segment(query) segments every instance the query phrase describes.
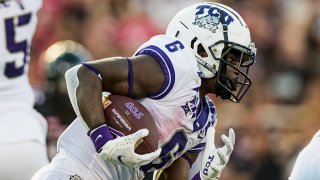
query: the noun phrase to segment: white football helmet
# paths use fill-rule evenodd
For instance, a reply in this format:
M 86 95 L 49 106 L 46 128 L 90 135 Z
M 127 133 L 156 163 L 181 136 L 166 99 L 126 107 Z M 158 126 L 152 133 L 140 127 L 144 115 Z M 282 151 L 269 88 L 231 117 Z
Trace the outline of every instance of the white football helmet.
M 222 99 L 228 99 L 238 103 L 246 93 L 251 85 L 252 82 L 248 75 L 249 67 L 255 62 L 256 56 L 256 49 L 253 42 L 251 40 L 250 32 L 248 27 L 240 15 L 235 11 L 229 7 L 218 3 L 211 3 L 207 2 L 193 5 L 182 10 L 175 15 L 169 24 L 167 28 L 166 34 L 173 36 L 179 39 L 187 45 L 192 48 L 197 59 L 202 78 L 211 78 L 216 76 L 218 80 L 216 95 Z M 239 55 L 239 60 L 240 62 L 238 67 L 231 64 L 226 58 L 227 54 L 232 51 L 236 51 Z M 237 79 L 228 79 L 226 75 L 226 70 L 228 66 L 236 70 L 239 74 Z

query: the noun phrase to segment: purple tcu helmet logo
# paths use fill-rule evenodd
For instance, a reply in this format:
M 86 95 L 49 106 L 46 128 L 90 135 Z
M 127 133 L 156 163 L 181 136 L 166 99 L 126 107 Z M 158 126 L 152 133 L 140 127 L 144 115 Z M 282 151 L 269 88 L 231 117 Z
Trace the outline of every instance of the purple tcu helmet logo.
M 206 29 L 207 29 L 212 32 L 215 33 L 218 28 L 219 23 L 221 23 L 220 18 L 221 14 L 224 13 L 225 15 L 225 24 L 229 25 L 230 23 L 234 21 L 234 19 L 225 11 L 217 7 L 214 7 L 210 5 L 201 5 L 196 8 L 198 10 L 195 15 L 196 15 L 195 20 L 192 24 L 197 25 L 201 28 Z

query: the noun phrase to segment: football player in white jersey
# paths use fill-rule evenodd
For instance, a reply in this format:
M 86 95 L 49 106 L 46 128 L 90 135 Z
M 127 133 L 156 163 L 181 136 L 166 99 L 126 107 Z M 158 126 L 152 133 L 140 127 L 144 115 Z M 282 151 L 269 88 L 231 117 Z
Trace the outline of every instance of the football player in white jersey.
M 206 95 L 213 92 L 218 98 L 239 102 L 248 90 L 251 84 L 251 80 L 248 76 L 249 68 L 255 61 L 255 47 L 251 40 L 249 29 L 240 15 L 229 7 L 216 3 L 200 3 L 188 7 L 177 13 L 168 26 L 166 34 L 155 36 L 141 46 L 132 57 L 126 58 L 119 57 L 99 60 L 76 66 L 67 71 L 66 78 L 69 96 L 73 107 L 78 117 L 65 131 L 58 140 L 58 153 L 54 158 L 50 165 L 46 166 L 36 173 L 33 179 L 49 180 L 74 178 L 89 179 L 142 179 L 147 172 L 157 171 L 155 178 L 164 179 L 217 179 L 228 161 L 232 151 L 235 139 L 234 131 L 230 129 L 229 136 L 222 135 L 222 139 L 225 145 L 217 149 L 214 144 L 215 125 L 217 121 L 214 103 Z M 159 149 L 149 154 L 139 155 L 133 152 L 136 142 L 148 134 L 148 130 L 142 129 L 131 135 L 118 137 L 113 140 L 112 131 L 105 122 L 103 108 L 101 101 L 103 92 L 127 96 L 137 99 L 149 110 L 153 117 L 160 135 L 158 141 Z M 199 166 L 192 163 L 197 159 Z M 197 157 L 200 151 L 202 156 Z
M 290 175 L 289 180 L 316 180 L 320 179 L 320 155 L 319 151 L 320 147 L 320 130 L 318 130 L 315 134 L 310 142 L 299 154 L 294 164 L 292 171 Z
M 30 43 L 34 34 L 37 22 L 37 13 L 42 5 L 42 0 L 2 0 L 0 3 L 0 124 L 0 179 L 21 180 L 25 180 L 30 179 L 34 173 L 44 165 L 49 163 L 47 155 L 46 142 L 45 143 L 47 127 L 46 121 L 37 111 L 33 109 L 34 101 L 34 95 L 28 80 L 28 67 Z

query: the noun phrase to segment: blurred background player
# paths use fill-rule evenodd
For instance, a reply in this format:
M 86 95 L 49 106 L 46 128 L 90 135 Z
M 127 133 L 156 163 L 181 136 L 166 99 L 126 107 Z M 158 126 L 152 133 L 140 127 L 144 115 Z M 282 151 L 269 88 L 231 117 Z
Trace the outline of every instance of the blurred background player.
M 50 160 L 56 153 L 56 141 L 59 136 L 66 126 L 68 126 L 76 116 L 73 110 L 68 97 L 66 85 L 64 75 L 67 70 L 72 67 L 78 64 L 88 61 L 92 60 L 91 55 L 87 49 L 79 43 L 71 40 L 62 40 L 64 41 L 59 41 L 51 45 L 47 50 L 42 53 L 41 58 L 42 62 L 45 64 L 46 80 L 44 84 L 43 92 L 37 91 L 39 95 L 38 102 L 34 107 L 48 120 L 48 133 L 47 137 L 48 155 Z
M 232 152 L 235 139 L 234 131 L 230 130 L 229 135 L 222 138 L 226 146 L 216 149 L 214 145 L 214 127 L 216 123 L 216 107 L 206 94 L 213 93 L 221 99 L 239 102 L 247 92 L 252 82 L 248 75 L 249 69 L 255 61 L 255 48 L 250 36 L 250 32 L 244 21 L 237 12 L 227 6 L 216 3 L 202 3 L 187 7 L 178 13 L 169 24 L 166 34 L 155 36 L 143 44 L 136 52 L 133 57 L 127 58 L 123 57 L 104 59 L 76 66 L 67 71 L 66 78 L 69 96 L 74 110 L 78 117 L 61 136 L 58 142 L 58 153 L 53 159 L 51 163 L 36 173 L 33 179 L 62 179 L 73 177 L 88 179 L 140 179 L 145 173 L 160 169 L 165 170 L 158 176 L 176 179 L 188 179 L 190 167 L 200 151 L 204 151 L 198 171 L 203 179 L 215 179 L 219 177 L 221 172 L 227 163 Z M 136 141 L 147 135 L 147 131 L 142 130 L 132 135 L 113 138 L 105 121 L 101 99 L 101 94 L 105 91 L 115 94 L 124 95 L 138 99 L 150 112 L 154 118 L 159 132 L 159 149 L 152 153 L 139 156 L 132 151 Z
M 320 130 L 318 130 L 308 145 L 302 149 L 303 150 L 299 153 L 297 158 L 294 164 L 289 180 L 316 180 L 320 179 L 320 151 L 319 153 L 320 145 Z
M 1 164 L 0 169 L 0 179 L 15 180 L 27 180 L 41 167 L 48 163 L 46 143 L 46 139 L 47 125 L 45 120 L 38 112 L 33 109 L 34 103 L 34 95 L 28 79 L 28 69 L 29 55 L 31 43 L 37 24 L 37 13 L 42 5 L 42 0 L 2 0 L 0 4 L 0 93 L 0 160 Z

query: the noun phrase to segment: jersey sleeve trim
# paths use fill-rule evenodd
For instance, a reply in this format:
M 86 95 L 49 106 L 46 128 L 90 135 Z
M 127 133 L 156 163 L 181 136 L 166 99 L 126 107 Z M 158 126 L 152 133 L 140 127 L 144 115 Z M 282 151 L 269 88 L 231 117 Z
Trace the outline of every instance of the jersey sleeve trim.
M 156 99 L 161 99 L 167 95 L 171 90 L 172 89 L 175 82 L 175 73 L 173 65 L 170 59 L 163 50 L 162 51 L 159 47 L 152 45 L 144 48 L 137 53 L 135 54 L 138 55 L 145 54 L 154 57 L 159 63 L 160 64 L 165 76 L 165 81 L 164 83 L 158 92 L 151 94 L 148 95 L 149 98 Z

